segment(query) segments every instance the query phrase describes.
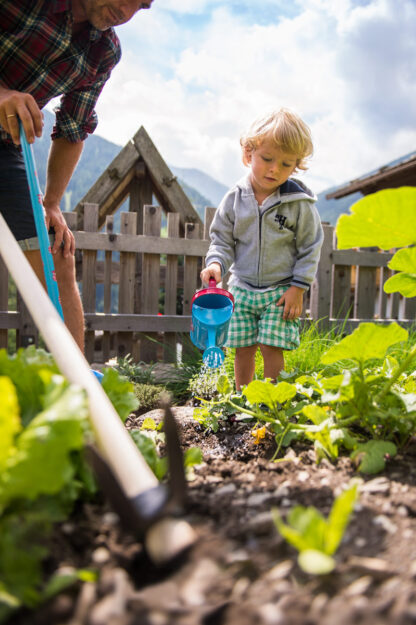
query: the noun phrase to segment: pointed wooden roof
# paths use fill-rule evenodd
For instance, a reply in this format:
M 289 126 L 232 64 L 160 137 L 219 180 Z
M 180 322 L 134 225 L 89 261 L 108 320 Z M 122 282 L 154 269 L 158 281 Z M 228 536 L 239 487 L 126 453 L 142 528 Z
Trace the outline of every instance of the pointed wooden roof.
M 85 203 L 99 204 L 99 228 L 104 225 L 106 216 L 113 214 L 129 194 L 132 180 L 136 177 L 139 181 L 149 177 L 151 182 L 152 190 L 165 212 L 174 212 L 179 213 L 181 226 L 184 227 L 185 223 L 197 223 L 203 225 L 200 217 L 182 188 L 156 148 L 142 125 L 133 137 L 123 148 L 76 206 L 74 210 L 78 216 L 78 226 L 81 227 L 83 216 L 83 207 Z

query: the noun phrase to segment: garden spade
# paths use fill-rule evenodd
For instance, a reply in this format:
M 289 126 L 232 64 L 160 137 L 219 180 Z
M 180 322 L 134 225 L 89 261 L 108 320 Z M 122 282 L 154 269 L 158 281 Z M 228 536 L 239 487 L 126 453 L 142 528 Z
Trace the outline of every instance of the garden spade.
M 151 560 L 156 564 L 162 564 L 172 560 L 186 551 L 195 542 L 195 533 L 187 522 L 175 516 L 182 504 L 185 491 L 185 484 L 176 429 L 168 409 L 166 422 L 168 449 L 171 453 L 170 463 L 171 473 L 171 490 L 160 484 L 135 445 L 98 380 L 92 373 L 87 362 L 31 267 L 1 214 L 0 215 L 0 253 L 30 313 L 60 369 L 70 382 L 84 388 L 88 396 L 90 416 L 99 449 L 96 453 L 95 467 L 102 478 L 111 476 L 112 481 L 109 485 L 110 499 L 121 504 L 116 510 L 124 520 L 126 525 L 141 537 Z M 101 482 L 105 488 L 105 478 Z

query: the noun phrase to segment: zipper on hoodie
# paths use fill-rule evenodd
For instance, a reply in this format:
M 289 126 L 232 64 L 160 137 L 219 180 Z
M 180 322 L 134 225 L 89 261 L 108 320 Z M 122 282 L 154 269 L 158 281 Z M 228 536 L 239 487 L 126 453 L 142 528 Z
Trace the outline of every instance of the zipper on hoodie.
M 257 277 L 258 275 L 257 283 L 257 287 L 259 287 L 260 280 L 259 279 L 260 268 L 261 248 L 261 244 L 262 236 L 261 236 L 263 216 L 267 213 L 272 209 L 282 204 L 281 199 L 274 204 L 263 211 L 260 210 L 260 207 L 257 202 L 258 211 L 259 219 L 259 247 L 258 260 L 258 264 Z

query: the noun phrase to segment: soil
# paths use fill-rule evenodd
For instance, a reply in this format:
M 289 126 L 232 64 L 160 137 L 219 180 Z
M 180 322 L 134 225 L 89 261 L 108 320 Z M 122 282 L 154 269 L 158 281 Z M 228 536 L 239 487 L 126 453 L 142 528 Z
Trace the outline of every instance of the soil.
M 141 543 L 121 527 L 117 515 L 105 501 L 84 505 L 55 532 L 53 553 L 46 565 L 49 570 L 71 567 L 93 568 L 99 571 L 98 581 L 74 585 L 35 612 L 23 611 L 13 616 L 12 625 L 312 625 L 416 624 L 416 441 L 412 441 L 405 453 L 389 461 L 383 474 L 363 478 L 359 500 L 336 557 L 336 568 L 331 574 L 316 576 L 306 574 L 298 567 L 296 551 L 282 540 L 273 523 L 271 509 L 276 507 L 282 516 L 296 504 L 316 506 L 326 517 L 336 496 L 357 473 L 349 458 L 339 458 L 334 465 L 324 460 L 317 467 L 312 448 L 297 444 L 287 450 L 284 459 L 277 463 L 271 461 L 275 448 L 274 438 L 269 438 L 256 445 L 247 425 L 229 421 L 218 433 L 208 433 L 192 420 L 192 407 L 173 409 L 180 427 L 183 449 L 198 445 L 203 451 L 204 463 L 195 468 L 193 478 L 188 484 L 188 502 L 184 517 L 198 533 L 197 543 L 182 559 L 165 568 L 157 568 L 148 559 Z M 147 415 L 129 418 L 128 428 L 136 427 L 144 416 L 161 417 L 161 411 L 153 411 Z

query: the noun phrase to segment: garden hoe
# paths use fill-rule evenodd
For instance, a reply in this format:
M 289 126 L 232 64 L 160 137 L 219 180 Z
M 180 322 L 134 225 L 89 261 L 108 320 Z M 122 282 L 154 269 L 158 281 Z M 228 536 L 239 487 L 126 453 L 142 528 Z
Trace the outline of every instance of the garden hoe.
M 52 303 L 7 225 L 2 215 L 0 215 L 0 253 L 30 313 L 60 369 L 70 382 L 84 388 L 88 395 L 90 414 L 99 450 L 89 447 L 87 454 L 103 490 L 119 515 L 122 523 L 142 541 L 151 560 L 158 565 L 165 564 L 175 559 L 192 546 L 195 541 L 195 532 L 189 524 L 178 516 L 183 509 L 186 487 L 181 450 L 175 421 L 168 406 L 165 407 L 165 430 L 171 480 L 169 486 L 160 484 L 134 443 L 97 378 L 63 322 L 58 307 Z

